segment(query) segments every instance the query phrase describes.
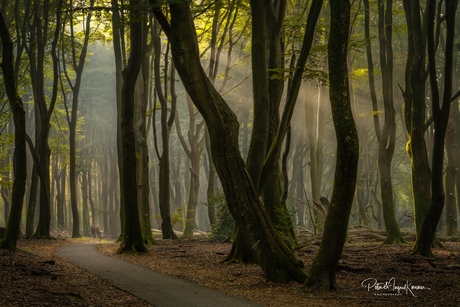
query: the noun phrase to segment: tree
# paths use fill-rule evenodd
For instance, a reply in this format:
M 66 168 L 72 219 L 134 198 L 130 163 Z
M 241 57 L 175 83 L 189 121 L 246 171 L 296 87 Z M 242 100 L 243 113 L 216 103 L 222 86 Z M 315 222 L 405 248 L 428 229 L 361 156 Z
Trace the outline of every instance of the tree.
M 446 150 L 448 161 L 446 168 L 446 231 L 446 236 L 454 236 L 458 234 L 457 213 L 460 209 L 456 202 L 460 205 L 460 164 L 460 147 L 458 146 L 460 138 L 460 121 L 457 119 L 460 118 L 460 114 L 458 98 L 455 98 L 460 92 L 457 92 L 453 99 L 449 117 L 449 121 L 446 133 Z M 454 71 L 453 80 L 453 84 L 457 84 L 459 80 L 459 72 L 458 69 Z M 454 67 L 458 67 L 459 59 L 458 52 L 454 58 Z M 457 30 L 459 30 L 459 23 L 457 23 Z
M 349 218 L 356 186 L 359 149 L 358 138 L 350 103 L 347 60 L 349 27 L 350 23 L 350 1 L 334 0 L 330 2 L 330 19 L 331 25 L 328 46 L 328 60 L 331 107 L 337 142 L 337 158 L 334 182 L 334 187 L 327 217 L 325 223 L 323 238 L 319 249 L 314 259 L 307 279 L 304 285 L 308 287 L 318 286 L 326 290 L 337 290 L 337 285 L 335 276 L 338 263 L 345 242 Z
M 212 85 L 200 63 L 196 32 L 188 1 L 177 1 L 169 3 L 170 22 L 162 12 L 160 3 L 150 0 L 156 17 L 168 37 L 171 44 L 172 55 L 177 70 L 187 91 L 195 105 L 202 115 L 209 129 L 213 161 L 222 184 L 229 210 L 238 225 L 247 237 L 252 252 L 257 262 L 261 267 L 267 280 L 281 282 L 287 282 L 291 280 L 303 281 L 306 277 L 301 264 L 279 236 L 263 207 L 257 192 L 246 169 L 239 150 L 238 137 L 239 125 L 234 114 L 223 99 Z
M 403 0 L 406 17 L 408 37 L 408 48 L 405 75 L 405 83 L 403 91 L 405 109 L 404 113 L 406 130 L 408 137 L 408 141 L 406 148 L 411 160 L 412 178 L 412 189 L 414 201 L 416 230 L 418 238 L 420 232 L 421 226 L 429 206 L 431 191 L 430 176 L 431 172 L 428 159 L 428 154 L 425 141 L 426 119 L 425 90 L 426 73 L 425 71 L 426 51 L 425 21 L 422 21 L 421 12 L 420 1 Z
M 111 0 L 111 4 L 113 9 L 112 14 L 113 47 L 115 59 L 115 87 L 116 93 L 117 115 L 117 160 L 119 176 L 120 194 L 119 196 L 121 200 L 124 199 L 123 194 L 123 177 L 124 179 L 123 170 L 123 158 L 121 124 L 121 113 L 122 95 L 121 91 L 122 87 L 122 72 L 126 65 L 126 59 L 124 29 L 124 20 L 120 15 L 120 9 L 118 4 L 118 0 Z M 121 231 L 120 238 L 123 238 L 124 226 L 124 202 L 120 201 L 120 217 Z
M 122 190 L 122 204 L 124 220 L 124 229 L 122 235 L 122 243 L 117 252 L 121 253 L 129 251 L 144 252 L 148 252 L 143 240 L 140 224 L 137 191 L 137 166 L 135 146 L 134 119 L 134 96 L 135 88 L 141 65 L 143 55 L 142 28 L 141 23 L 140 0 L 130 0 L 130 9 L 129 13 L 130 27 L 130 49 L 128 63 L 122 75 L 121 108 L 121 131 L 122 153 L 122 168 L 120 172 L 123 177 L 121 188 Z
M 18 93 L 14 70 L 13 43 L 10 37 L 8 28 L 4 19 L 2 11 L 0 14 L 0 37 L 2 41 L 2 61 L 0 65 L 3 72 L 3 77 L 10 106 L 13 116 L 15 131 L 15 137 L 13 163 L 14 180 L 12 194 L 11 205 L 11 209 L 7 224 L 7 229 L 3 239 L 0 243 L 0 248 L 16 249 L 16 245 L 20 232 L 20 223 L 24 198 L 27 173 L 26 140 L 26 118 L 22 100 Z
M 150 89 L 151 73 L 150 62 L 149 60 L 152 47 L 152 43 L 148 44 L 147 40 L 149 29 L 146 22 L 142 22 L 142 29 L 143 54 L 141 68 L 136 88 L 135 121 L 134 127 L 136 139 L 136 149 L 138 160 L 138 190 L 140 218 L 143 238 L 146 244 L 156 244 L 151 231 L 150 214 L 150 201 L 149 196 L 150 192 L 149 175 L 149 156 L 147 130 L 147 111 Z M 144 11 L 142 19 L 147 21 L 147 17 L 153 20 L 153 16 Z
M 35 144 L 32 144 L 31 138 L 26 139 L 31 150 L 34 162 L 34 166 L 40 179 L 40 200 L 39 221 L 34 236 L 38 237 L 49 238 L 50 234 L 51 211 L 50 202 L 50 150 L 48 142 L 50 129 L 50 122 L 57 99 L 58 85 L 58 69 L 59 63 L 57 47 L 62 25 L 61 15 L 62 15 L 63 0 L 52 1 L 48 0 L 43 2 L 38 0 L 34 0 L 32 4 L 34 9 L 31 18 L 29 45 L 26 48 L 30 64 L 30 72 L 34 97 L 34 101 L 36 122 Z M 52 63 L 51 93 L 48 102 L 45 84 L 45 60 L 48 50 L 51 57 Z M 48 43 L 50 33 L 52 33 L 51 44 L 50 49 Z M 50 32 L 54 25 L 54 33 Z M 51 18 L 54 13 L 55 18 Z
M 257 90 L 254 89 L 254 113 L 260 112 L 259 119 L 254 118 L 254 126 L 258 122 L 258 133 L 253 131 L 247 160 L 248 170 L 257 190 L 263 197 L 265 207 L 272 221 L 290 248 L 295 249 L 296 241 L 290 217 L 287 211 L 286 204 L 281 202 L 282 198 L 281 174 L 280 165 L 282 147 L 289 128 L 303 75 L 304 70 L 312 45 L 315 28 L 322 5 L 322 0 L 312 1 L 306 23 L 306 28 L 298 61 L 295 66 L 295 72 L 289 87 L 285 106 L 280 121 L 278 112 L 281 95 L 277 90 L 269 91 L 264 80 L 268 78 L 267 65 L 263 59 L 263 51 L 259 49 L 266 44 L 263 26 L 267 26 L 265 18 L 257 17 L 261 4 L 259 0 L 252 3 L 253 16 L 257 21 L 255 25 L 261 33 L 257 35 L 253 34 L 253 41 L 256 40 L 256 47 L 260 48 L 255 51 L 253 45 L 253 70 L 259 70 L 258 77 L 254 76 L 253 83 Z M 227 259 L 252 260 L 251 256 L 247 254 L 248 248 L 247 244 L 238 237 L 242 235 L 237 231 L 231 253 Z M 278 50 L 280 25 L 275 25 L 271 35 L 275 36 L 271 49 L 272 70 L 280 71 L 280 54 Z M 280 4 L 279 13 L 273 19 L 282 19 L 284 13 L 282 4 Z M 280 89 L 280 85 L 275 80 L 271 86 Z M 279 78 L 281 77 L 272 75 L 271 78 Z M 258 159 L 264 159 L 262 164 Z
M 401 234 L 396 218 L 394 204 L 394 197 L 391 168 L 395 146 L 396 134 L 396 124 L 393 94 L 393 51 L 392 42 L 393 30 L 392 23 L 393 5 L 392 0 L 383 1 L 379 0 L 378 5 L 379 50 L 382 75 L 382 93 L 384 108 L 384 123 L 381 129 L 378 116 L 377 100 L 374 83 L 372 61 L 372 55 L 370 46 L 369 23 L 369 1 L 365 1 L 366 15 L 366 29 L 367 53 L 369 72 L 369 82 L 371 89 L 371 96 L 374 116 L 374 127 L 377 138 L 379 142 L 378 155 L 378 162 L 381 196 L 385 225 L 387 234 L 387 238 L 385 242 L 389 244 L 405 242 Z
M 443 183 L 443 175 L 444 153 L 445 136 L 447 128 L 452 98 L 453 55 L 454 51 L 455 27 L 455 18 L 458 4 L 458 0 L 445 0 L 445 7 L 446 36 L 445 40 L 443 90 L 442 98 L 440 98 L 436 65 L 436 49 L 435 34 L 436 32 L 435 21 L 438 21 L 437 26 L 439 27 L 441 17 L 435 0 L 429 0 L 427 4 L 427 19 L 428 17 L 427 32 L 428 62 L 429 67 L 432 108 L 435 129 L 432 159 L 431 190 L 431 202 L 421 228 L 414 247 L 414 253 L 426 256 L 432 256 L 432 243 L 435 236 L 436 228 L 442 213 L 445 201 L 445 195 Z
M 161 106 L 161 131 L 162 151 L 161 156 L 157 150 L 157 154 L 159 161 L 159 203 L 161 219 L 162 219 L 161 227 L 163 239 L 176 239 L 177 237 L 173 230 L 171 220 L 171 201 L 170 192 L 171 188 L 170 179 L 170 144 L 169 139 L 173 124 L 176 117 L 176 101 L 175 96 L 172 101 L 171 110 L 168 118 L 168 110 L 167 101 L 162 89 L 161 84 L 160 63 L 161 65 L 161 39 L 159 34 L 160 28 L 156 19 L 154 22 L 152 41 L 153 39 L 154 57 L 154 73 L 155 91 Z M 171 79 L 171 87 L 175 83 L 174 77 Z M 173 64 L 171 67 L 171 73 L 175 70 Z M 167 82 L 166 77 L 164 82 Z
M 73 224 L 72 231 L 72 237 L 76 238 L 80 237 L 80 222 L 77 198 L 77 181 L 76 162 L 77 154 L 76 143 L 77 121 L 79 98 L 79 94 L 81 86 L 83 71 L 85 64 L 90 35 L 92 14 L 91 9 L 94 5 L 95 0 L 91 0 L 89 4 L 90 8 L 89 12 L 84 21 L 83 32 L 83 41 L 81 45 L 81 50 L 79 55 L 77 57 L 76 37 L 74 27 L 75 20 L 74 17 L 74 12 L 71 8 L 70 15 L 70 36 L 71 56 L 70 60 L 71 66 L 75 74 L 75 79 L 73 83 L 65 66 L 64 66 L 68 84 L 72 91 L 72 102 L 70 111 L 66 104 L 67 118 L 70 134 L 69 138 L 70 150 L 69 179 L 70 197 L 70 201 L 72 212 L 72 220 Z M 72 0 L 69 5 L 72 7 Z M 65 46 L 61 46 L 63 51 Z
M 178 114 L 176 114 L 175 121 L 177 134 L 181 144 L 186 154 L 190 161 L 190 165 L 189 170 L 190 174 L 188 194 L 186 207 L 185 220 L 183 234 L 184 237 L 193 237 L 193 231 L 196 227 L 195 219 L 198 200 L 198 196 L 200 181 L 200 169 L 201 155 L 204 149 L 205 142 L 204 123 L 202 119 L 197 125 L 196 120 L 196 112 L 192 103 L 188 97 L 187 99 L 187 104 L 190 118 L 188 134 L 189 145 L 185 140 L 181 132 L 180 124 Z

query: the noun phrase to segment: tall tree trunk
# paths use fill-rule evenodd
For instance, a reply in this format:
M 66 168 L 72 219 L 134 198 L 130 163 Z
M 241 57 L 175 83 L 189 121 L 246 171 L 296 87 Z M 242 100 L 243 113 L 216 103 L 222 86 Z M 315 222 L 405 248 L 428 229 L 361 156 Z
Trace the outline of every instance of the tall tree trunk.
M 74 23 L 73 12 L 71 9 L 70 14 L 71 50 L 73 57 L 73 69 L 75 73 L 75 80 L 73 85 L 69 77 L 67 80 L 72 92 L 72 98 L 71 115 L 67 114 L 69 129 L 69 146 L 70 154 L 69 174 L 70 202 L 72 213 L 72 237 L 76 238 L 80 237 L 80 220 L 77 197 L 77 169 L 76 161 L 77 151 L 76 147 L 77 125 L 77 121 L 79 98 L 82 77 L 85 63 L 91 27 L 92 11 L 89 9 L 84 28 L 84 39 L 81 47 L 81 51 L 77 62 L 76 55 L 76 48 L 75 44 L 76 38 L 74 31 Z M 92 7 L 95 0 L 91 0 L 88 6 Z M 72 0 L 69 4 L 72 5 Z
M 408 141 L 406 148 L 411 160 L 412 178 L 412 189 L 414 200 L 416 231 L 418 236 L 430 202 L 431 192 L 431 185 L 430 181 L 431 175 L 425 138 L 425 120 L 426 116 L 425 95 L 425 67 L 426 49 L 425 38 L 426 28 L 421 17 L 421 9 L 419 1 L 405 0 L 403 2 L 407 21 L 408 41 L 408 53 L 405 74 L 405 87 L 403 93 L 405 104 L 405 124 L 408 137 Z
M 154 62 L 154 70 L 155 90 L 161 106 L 161 130 L 162 152 L 159 156 L 159 205 L 161 218 L 162 220 L 161 225 L 162 235 L 163 239 L 176 239 L 177 237 L 173 230 L 171 220 L 171 202 L 170 153 L 170 134 L 176 115 L 175 96 L 173 100 L 174 105 L 171 105 L 171 112 L 168 119 L 168 108 L 167 101 L 162 89 L 160 69 L 161 61 L 161 42 L 159 34 L 160 28 L 157 21 L 155 20 L 153 32 Z M 173 65 L 171 68 L 172 76 L 174 71 Z M 171 84 L 174 84 L 175 80 L 171 78 Z
M 396 218 L 394 206 L 394 197 L 392 181 L 391 166 L 395 147 L 396 129 L 395 112 L 393 98 L 393 62 L 392 39 L 393 7 L 392 0 L 379 0 L 379 34 L 380 60 L 382 72 L 382 85 L 384 109 L 384 124 L 380 134 L 379 145 L 378 161 L 381 189 L 381 195 L 384 219 L 386 228 L 387 236 L 385 243 L 389 244 L 396 243 L 401 243 L 406 242 L 402 237 Z
M 150 69 L 149 60 L 150 54 L 149 50 L 150 45 L 147 44 L 148 29 L 146 23 L 142 23 L 142 41 L 144 45 L 144 54 L 142 58 L 141 70 L 138 79 L 136 90 L 136 103 L 135 108 L 136 112 L 135 117 L 136 122 L 134 127 L 136 138 L 136 148 L 138 159 L 138 190 L 140 219 L 142 231 L 145 244 L 150 245 L 156 243 L 151 231 L 150 214 L 150 200 L 149 196 L 150 192 L 149 177 L 149 157 L 147 141 L 147 108 L 150 90 Z M 142 19 L 147 19 L 147 14 L 144 13 Z
M 265 7 L 266 23 L 266 32 L 268 36 L 268 60 L 266 69 L 268 73 L 269 110 L 268 127 L 266 154 L 270 149 L 271 145 L 274 141 L 276 137 L 280 123 L 280 116 L 279 111 L 284 88 L 284 79 L 281 72 L 285 67 L 284 62 L 284 45 L 282 37 L 283 22 L 285 17 L 286 1 L 282 0 L 277 2 L 272 6 Z M 276 228 L 283 237 L 290 248 L 295 249 L 297 242 L 294 231 L 292 221 L 284 201 L 282 201 L 284 190 L 282 173 L 281 156 L 281 150 L 278 158 L 272 169 L 266 177 L 260 180 L 266 180 L 263 190 L 259 189 L 265 207 L 270 217 Z
M 460 124 L 459 120 L 460 116 L 458 98 L 452 102 L 446 136 L 446 150 L 448 161 L 446 169 L 446 233 L 445 231 L 446 236 L 456 236 L 458 233 L 457 212 L 458 212 L 456 201 L 459 197 L 460 190 L 456 190 L 456 183 L 460 178 L 460 157 L 460 146 L 459 139 L 460 132 L 459 128 Z M 453 71 L 453 84 L 458 84 L 460 71 L 457 69 Z M 454 67 L 458 67 L 459 59 L 458 53 L 454 57 Z M 459 28 L 457 25 L 457 31 Z
M 10 37 L 7 26 L 3 17 L 3 13 L 0 12 L 0 35 L 2 42 L 2 61 L 0 65 L 3 72 L 4 82 L 13 118 L 15 129 L 15 137 L 13 159 L 13 171 L 14 179 L 12 191 L 11 205 L 11 209 L 7 224 L 6 233 L 0 243 L 0 248 L 16 249 L 17 242 L 20 232 L 20 224 L 24 199 L 27 175 L 26 133 L 26 118 L 22 100 L 18 93 L 14 70 L 13 48 L 13 44 Z
M 212 85 L 200 63 L 196 32 L 189 4 L 184 2 L 175 2 L 169 4 L 171 16 L 171 25 L 155 2 L 151 0 L 155 14 L 170 39 L 173 58 L 178 72 L 187 91 L 198 109 L 203 116 L 209 129 L 210 135 L 212 154 L 215 166 L 223 187 L 229 209 L 239 227 L 247 236 L 251 251 L 264 273 L 265 279 L 273 281 L 284 282 L 295 280 L 302 282 L 305 278 L 305 274 L 301 269 L 302 265 L 282 241 L 270 220 L 261 203 L 256 190 L 247 171 L 239 150 L 238 135 L 239 125 L 234 114 L 223 99 Z
M 265 10 L 268 9 L 264 0 L 250 0 L 251 7 L 252 27 L 251 35 L 252 76 L 253 90 L 253 122 L 251 140 L 246 164 L 249 173 L 256 189 L 258 190 L 268 146 L 268 138 L 270 114 L 270 100 L 268 82 L 268 74 L 266 30 L 266 17 Z
M 326 290 L 337 290 L 336 275 L 337 265 L 345 242 L 349 218 L 356 186 L 356 182 L 359 151 L 358 138 L 350 103 L 347 60 L 348 40 L 350 20 L 350 1 L 334 0 L 330 2 L 331 25 L 328 46 L 330 96 L 331 106 L 337 142 L 337 158 L 333 191 L 328 214 L 326 218 L 323 238 L 319 249 L 314 259 L 307 279 L 304 285 L 308 287 L 318 286 Z
M 123 177 L 122 186 L 122 204 L 124 215 L 124 227 L 122 235 L 122 243 L 117 252 L 121 253 L 129 251 L 144 252 L 148 252 L 143 240 L 139 217 L 136 174 L 137 170 L 134 127 L 134 96 L 136 81 L 140 70 L 143 53 L 142 32 L 140 6 L 140 0 L 129 0 L 131 8 L 130 13 L 130 51 L 128 64 L 123 73 L 121 110 L 121 130 L 122 152 L 122 166 L 121 173 Z
M 258 35 L 266 35 L 253 33 L 253 43 L 256 38 L 256 46 L 253 46 L 252 54 L 256 63 L 253 62 L 253 72 L 258 69 L 257 76 L 253 76 L 253 86 L 258 89 L 253 89 L 254 93 L 254 121 L 251 142 L 247 160 L 248 170 L 251 177 L 258 192 L 264 191 L 265 187 L 270 188 L 269 184 L 281 185 L 280 178 L 276 173 L 280 174 L 280 163 L 282 146 L 289 127 L 297 98 L 305 65 L 312 46 L 315 28 L 322 5 L 323 0 L 316 0 L 311 4 L 306 23 L 306 28 L 303 39 L 302 48 L 299 56 L 299 60 L 296 64 L 294 76 L 290 85 L 282 117 L 272 141 L 268 139 L 270 122 L 276 117 L 266 113 L 267 105 L 266 96 L 267 88 L 263 89 L 262 86 L 267 86 L 266 80 L 262 80 L 263 76 L 267 77 L 266 66 L 262 68 L 262 64 L 266 65 L 265 60 L 260 59 L 265 52 L 259 53 L 258 49 L 254 50 L 254 47 L 259 48 L 261 37 Z M 277 210 L 280 215 L 276 219 L 279 221 L 285 219 L 282 234 L 288 240 L 287 244 L 292 248 L 296 245 L 295 237 L 293 231 L 292 223 L 289 219 L 286 208 L 281 206 L 268 211 L 273 212 Z M 258 28 L 266 25 L 264 18 L 255 16 L 260 14 L 261 9 L 265 7 L 260 1 L 254 1 L 251 3 L 253 18 L 253 32 L 255 24 Z M 248 243 L 238 243 L 238 235 L 242 234 L 237 231 L 235 237 L 235 242 L 231 252 L 227 259 L 237 259 L 239 251 L 235 248 L 238 246 L 242 247 Z M 258 132 L 254 133 L 256 118 L 255 112 L 260 112 L 258 127 Z M 262 156 L 263 148 L 267 148 L 266 153 Z M 256 138 L 260 138 L 254 146 L 253 142 Z M 264 143 L 268 147 L 261 147 Z M 263 161 L 258 161 L 258 159 L 263 159 Z M 281 190 L 279 194 L 281 199 Z M 255 148 L 251 151 L 251 147 Z M 256 31 L 263 31 L 259 29 Z M 274 178 L 278 176 L 276 180 Z
M 30 62 L 31 79 L 34 95 L 34 102 L 37 107 L 38 115 L 37 135 L 35 147 L 28 138 L 28 143 L 33 153 L 34 165 L 40 178 L 40 200 L 39 221 L 34 236 L 37 237 L 50 238 L 50 224 L 51 220 L 50 203 L 50 149 L 48 143 L 50 125 L 50 121 L 57 98 L 58 82 L 58 57 L 57 47 L 59 36 L 61 32 L 62 23 L 61 19 L 63 0 L 59 0 L 56 6 L 50 6 L 48 0 L 44 5 L 41 1 L 35 0 L 34 3 L 32 34 L 33 38 L 28 51 Z M 45 51 L 48 47 L 47 43 L 51 22 L 49 19 L 54 12 L 55 16 L 54 24 L 55 26 L 50 51 L 52 59 L 52 81 L 50 102 L 48 104 L 45 96 L 45 74 L 44 70 L 45 58 Z
M 305 111 L 307 134 L 309 150 L 310 164 L 309 162 L 310 170 L 311 187 L 312 193 L 312 198 L 314 202 L 321 203 L 320 199 L 322 197 L 321 192 L 323 168 L 322 157 L 322 152 L 324 132 L 324 116 L 325 111 L 323 94 L 324 90 L 324 86 L 317 84 L 314 87 L 318 88 L 317 93 L 314 97 L 313 101 L 305 101 Z M 324 217 L 315 210 L 314 212 L 315 232 L 322 233 L 324 226 Z
M 432 256 L 432 243 L 435 236 L 437 226 L 443 211 L 445 200 L 445 195 L 443 183 L 444 145 L 450 110 L 452 97 L 453 52 L 454 48 L 455 28 L 455 18 L 458 4 L 458 0 L 445 0 L 446 36 L 444 66 L 444 89 L 441 102 L 439 96 L 436 63 L 435 29 L 434 22 L 441 17 L 436 15 L 436 0 L 429 0 L 427 5 L 428 9 L 428 37 L 427 41 L 432 105 L 434 123 L 435 127 L 432 160 L 432 167 L 431 186 L 432 188 L 430 205 L 420 231 L 420 235 L 417 239 L 414 248 L 414 253 L 426 256 Z
M 115 77 L 116 85 L 115 83 L 117 110 L 117 137 L 116 141 L 118 170 L 119 174 L 119 197 L 114 197 L 117 199 L 123 200 L 123 177 L 124 179 L 123 170 L 123 159 L 121 123 L 121 107 L 122 95 L 121 91 L 122 87 L 122 72 L 125 66 L 125 60 L 124 27 L 123 20 L 120 16 L 120 9 L 118 4 L 118 0 L 111 0 L 111 6 L 113 7 L 112 20 L 113 41 L 115 61 Z M 121 231 L 119 239 L 123 237 L 124 227 L 124 203 L 120 200 L 120 221 Z

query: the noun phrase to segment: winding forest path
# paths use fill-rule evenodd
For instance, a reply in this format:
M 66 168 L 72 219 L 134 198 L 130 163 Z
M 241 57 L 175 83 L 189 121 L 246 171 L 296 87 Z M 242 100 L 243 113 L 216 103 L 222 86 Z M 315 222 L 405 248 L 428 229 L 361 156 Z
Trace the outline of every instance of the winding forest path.
M 181 306 L 217 306 L 221 307 L 228 306 L 261 306 L 254 303 L 238 298 L 227 295 L 205 287 L 199 286 L 177 278 L 166 275 L 104 255 L 99 252 L 94 244 L 73 244 L 59 248 L 58 252 L 58 256 L 77 265 L 82 268 L 107 280 L 115 286 L 158 307 Z

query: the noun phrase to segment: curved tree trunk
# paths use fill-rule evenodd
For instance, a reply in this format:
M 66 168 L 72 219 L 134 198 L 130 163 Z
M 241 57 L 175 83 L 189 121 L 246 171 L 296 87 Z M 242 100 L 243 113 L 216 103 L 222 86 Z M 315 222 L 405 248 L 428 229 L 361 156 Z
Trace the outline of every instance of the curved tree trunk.
M 247 237 L 251 251 L 262 269 L 267 280 L 279 282 L 287 282 L 291 280 L 303 281 L 306 276 L 302 269 L 302 264 L 286 246 L 274 228 L 267 214 L 264 209 L 247 171 L 239 150 L 238 137 L 239 124 L 234 114 L 223 99 L 212 85 L 200 64 L 198 46 L 193 19 L 188 2 L 174 2 L 169 4 L 171 16 L 171 26 L 155 2 L 151 0 L 156 16 L 170 39 L 175 66 L 187 90 L 195 105 L 203 116 L 209 129 L 213 161 L 222 184 L 230 212 L 238 225 Z M 173 33 L 169 29 L 174 29 Z
M 414 247 L 414 253 L 426 256 L 432 256 L 432 243 L 436 233 L 436 228 L 441 217 L 445 201 L 445 195 L 443 183 L 444 145 L 450 110 L 452 93 L 453 52 L 454 48 L 455 28 L 455 17 L 458 4 L 458 0 L 446 0 L 445 4 L 446 30 L 446 36 L 444 66 L 444 89 L 441 104 L 439 96 L 436 63 L 436 51 L 434 39 L 435 31 L 434 20 L 440 18 L 436 13 L 436 1 L 429 0 L 427 5 L 428 11 L 428 52 L 432 106 L 435 129 L 432 158 L 431 195 L 431 202 L 421 228 Z
M 12 250 L 16 249 L 17 242 L 20 232 L 20 222 L 22 213 L 25 191 L 27 175 L 26 133 L 26 118 L 22 100 L 18 94 L 14 74 L 13 44 L 10 38 L 7 26 L 3 17 L 3 13 L 0 12 L 0 35 L 2 43 L 2 61 L 0 65 L 2 69 L 4 82 L 13 118 L 15 130 L 15 138 L 13 158 L 13 171 L 14 179 L 12 191 L 11 208 L 10 214 L 8 218 L 6 232 L 2 241 L 0 238 L 0 248 L 7 248 Z
M 418 236 L 430 202 L 431 192 L 431 185 L 430 181 L 431 173 L 425 139 L 425 119 L 426 115 L 425 96 L 425 52 L 426 48 L 424 35 L 425 31 L 422 27 L 421 12 L 419 1 L 405 0 L 403 2 L 406 16 L 408 32 L 408 53 L 405 76 L 405 88 L 403 94 L 405 102 L 405 125 L 409 140 L 406 149 L 411 159 L 412 179 L 412 187 L 414 200 L 416 231 Z
M 378 163 L 381 187 L 381 194 L 383 213 L 387 235 L 386 243 L 390 244 L 395 243 L 401 243 L 405 242 L 401 234 L 396 218 L 394 206 L 394 197 L 391 170 L 391 166 L 395 147 L 396 131 L 396 127 L 395 112 L 393 98 L 393 67 L 392 34 L 392 19 L 393 9 L 392 0 L 387 0 L 385 4 L 384 0 L 379 0 L 379 36 L 380 58 L 382 73 L 382 85 L 384 109 L 384 124 L 380 134 L 379 145 Z
M 304 285 L 308 287 L 318 286 L 326 290 L 333 290 L 338 289 L 335 276 L 338 263 L 345 242 L 349 218 L 356 186 L 357 169 L 358 163 L 359 149 L 357 132 L 351 109 L 348 77 L 347 58 L 348 36 L 350 17 L 350 1 L 334 0 L 330 1 L 331 25 L 328 48 L 330 95 L 331 107 L 337 141 L 337 158 L 334 182 L 334 187 L 327 217 L 325 223 L 324 233 L 321 245 L 314 259 L 307 279 Z

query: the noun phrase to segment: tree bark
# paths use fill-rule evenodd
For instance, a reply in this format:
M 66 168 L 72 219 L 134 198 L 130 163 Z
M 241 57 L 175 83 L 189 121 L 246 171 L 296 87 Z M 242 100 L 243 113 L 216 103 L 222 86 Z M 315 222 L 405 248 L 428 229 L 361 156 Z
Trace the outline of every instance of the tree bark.
M 61 16 L 62 12 L 63 0 L 58 0 L 53 6 L 49 5 L 49 1 L 43 4 L 41 1 L 35 0 L 34 3 L 33 22 L 30 46 L 28 50 L 29 55 L 32 86 L 34 94 L 34 102 L 36 107 L 38 122 L 36 128 L 36 141 L 35 146 L 28 140 L 29 147 L 33 153 L 34 161 L 34 165 L 40 178 L 39 221 L 34 235 L 35 237 L 50 238 L 51 207 L 50 206 L 50 149 L 48 143 L 51 116 L 57 99 L 58 81 L 58 63 L 57 46 L 62 24 Z M 49 105 L 45 96 L 45 72 L 44 68 L 45 60 L 45 52 L 48 47 L 47 42 L 51 22 L 49 19 L 53 13 L 55 13 L 54 28 L 50 52 L 52 60 L 52 82 L 50 100 Z
M 14 179 L 12 191 L 11 208 L 7 223 L 6 232 L 2 240 L 0 240 L 0 248 L 6 248 L 11 250 L 15 250 L 20 231 L 20 226 L 27 175 L 26 133 L 26 118 L 22 100 L 17 91 L 17 86 L 15 82 L 13 51 L 13 43 L 10 37 L 7 26 L 3 17 L 3 13 L 0 12 L 0 35 L 2 43 L 2 61 L 0 65 L 2 69 L 4 82 L 13 118 L 15 130 L 15 137 L 13 159 L 13 171 Z
M 77 196 L 77 164 L 76 160 L 77 152 L 76 145 L 77 125 L 77 121 L 79 98 L 81 84 L 88 46 L 91 27 L 91 22 L 92 14 L 90 10 L 86 18 L 86 21 L 84 29 L 84 39 L 81 47 L 81 51 L 77 61 L 75 40 L 73 11 L 70 11 L 71 47 L 73 62 L 73 69 L 75 73 L 75 81 L 73 85 L 66 71 L 67 79 L 69 85 L 72 91 L 72 96 L 71 115 L 67 114 L 69 129 L 69 154 L 70 158 L 69 171 L 70 205 L 71 203 L 72 217 L 72 238 L 76 238 L 81 237 L 80 232 L 80 220 Z M 94 4 L 94 0 L 91 0 L 89 4 L 91 8 Z M 68 111 L 67 106 L 66 109 Z
M 128 64 L 123 73 L 122 78 L 121 123 L 122 161 L 122 168 L 121 173 L 123 177 L 122 186 L 122 205 L 124 213 L 124 230 L 122 234 L 122 243 L 117 252 L 121 253 L 129 251 L 142 252 L 148 252 L 143 240 L 140 223 L 137 192 L 137 166 L 135 146 L 134 119 L 134 96 L 136 81 L 139 74 L 143 54 L 142 49 L 142 39 L 140 5 L 140 0 L 130 0 L 130 33 L 131 45 Z
M 119 175 L 119 184 L 120 188 L 119 193 L 119 199 L 123 199 L 123 188 L 122 190 L 124 174 L 122 173 L 123 169 L 122 151 L 121 128 L 121 105 L 122 95 L 121 91 L 122 85 L 122 71 L 125 65 L 125 60 L 124 37 L 124 28 L 123 21 L 120 16 L 118 0 L 111 0 L 111 4 L 113 8 L 112 19 L 113 40 L 115 61 L 115 79 L 116 83 L 115 87 L 116 91 L 117 117 L 117 140 L 116 144 L 117 150 L 117 160 Z M 124 226 L 124 213 L 123 202 L 120 202 L 120 224 L 121 228 L 120 238 L 123 238 Z
M 435 236 L 437 226 L 443 211 L 445 200 L 445 195 L 443 183 L 443 175 L 444 153 L 445 136 L 447 128 L 450 111 L 452 92 L 453 56 L 455 32 L 455 17 L 458 4 L 458 0 L 445 0 L 446 36 L 444 66 L 444 88 L 441 105 L 439 96 L 436 65 L 435 58 L 435 44 L 434 39 L 435 33 L 434 20 L 441 17 L 436 15 L 436 0 L 429 0 L 427 5 L 428 7 L 428 40 L 427 38 L 430 80 L 433 116 L 435 128 L 433 150 L 432 156 L 431 199 L 430 205 L 416 241 L 414 249 L 415 254 L 427 256 L 432 256 L 432 243 Z
M 352 205 L 356 184 L 359 149 L 357 132 L 352 113 L 350 102 L 347 61 L 348 40 L 350 19 L 350 1 L 334 0 L 330 1 L 331 25 L 328 46 L 330 94 L 331 107 L 337 142 L 337 158 L 333 191 L 328 214 L 326 218 L 323 238 L 319 249 L 314 259 L 307 279 L 304 285 L 308 287 L 318 286 L 325 290 L 333 290 L 338 289 L 335 276 L 338 263 L 345 242 L 349 217 Z
M 306 276 L 301 268 L 302 264 L 286 246 L 276 231 L 263 207 L 256 190 L 247 171 L 239 150 L 238 136 L 239 124 L 234 114 L 223 99 L 212 85 L 200 63 L 196 32 L 189 4 L 184 1 L 177 1 L 169 4 L 171 20 L 170 25 L 156 2 L 151 0 L 155 14 L 170 39 L 175 66 L 187 90 L 195 105 L 203 116 L 209 129 L 213 161 L 222 184 L 230 212 L 238 225 L 247 237 L 251 251 L 262 269 L 267 280 L 278 282 L 287 282 L 291 280 L 302 282 Z
M 396 129 L 395 112 L 393 98 L 393 60 L 392 41 L 393 5 L 392 0 L 379 0 L 379 35 L 380 61 L 382 72 L 382 86 L 384 109 L 384 124 L 380 134 L 378 156 L 378 163 L 381 187 L 381 194 L 383 213 L 387 235 L 385 243 L 389 244 L 405 242 L 401 234 L 396 218 L 394 202 L 391 167 L 395 147 Z
M 411 160 L 412 178 L 412 186 L 414 201 L 416 230 L 418 238 L 420 233 L 420 229 L 429 206 L 431 194 L 431 171 L 429 166 L 427 149 L 425 139 L 425 122 L 426 118 L 425 93 L 425 83 L 426 79 L 425 75 L 426 41 L 425 37 L 426 27 L 420 16 L 422 10 L 419 1 L 404 0 L 403 2 L 407 21 L 408 41 L 408 53 L 405 74 L 405 87 L 403 92 L 405 107 L 405 124 L 408 137 L 408 141 L 406 148 Z

